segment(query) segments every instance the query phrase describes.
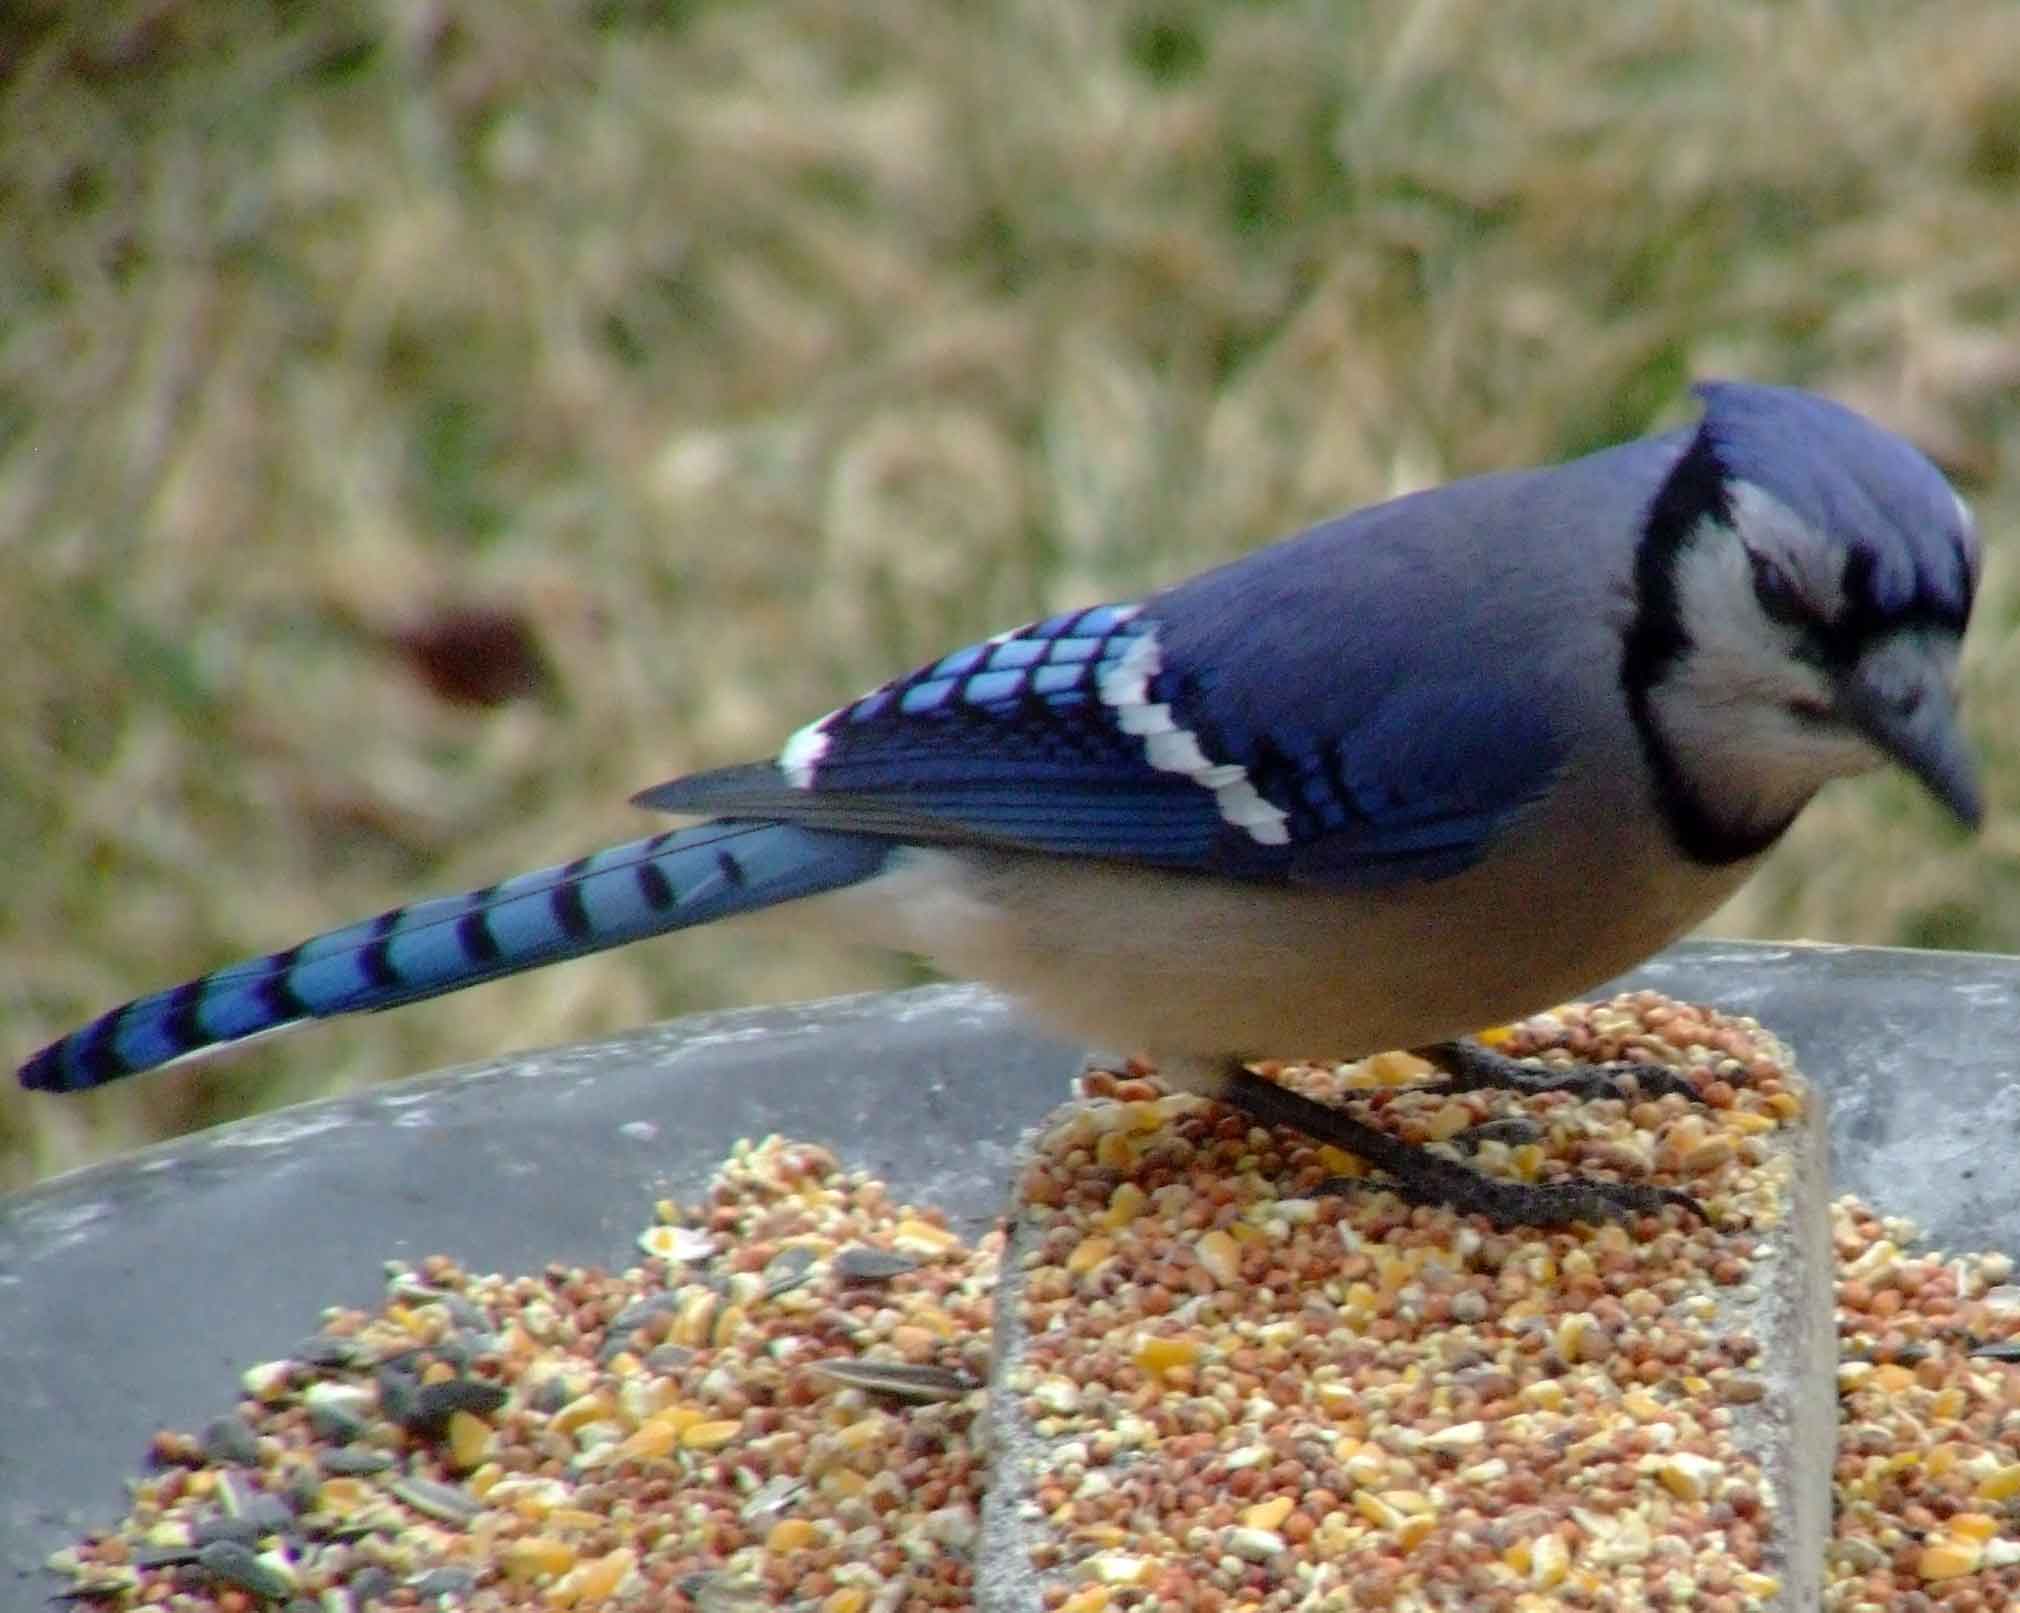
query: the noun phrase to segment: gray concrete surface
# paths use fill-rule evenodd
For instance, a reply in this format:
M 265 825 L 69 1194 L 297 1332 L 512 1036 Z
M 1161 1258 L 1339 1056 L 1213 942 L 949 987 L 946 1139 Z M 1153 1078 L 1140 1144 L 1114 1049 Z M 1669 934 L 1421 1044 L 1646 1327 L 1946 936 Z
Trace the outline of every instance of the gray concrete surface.
M 122 1485 L 156 1426 L 199 1427 L 235 1397 L 238 1371 L 311 1333 L 323 1305 L 375 1303 L 383 1259 L 449 1252 L 476 1269 L 523 1270 L 551 1261 L 622 1263 L 651 1198 L 692 1194 L 735 1139 L 774 1131 L 831 1144 L 847 1162 L 877 1170 L 901 1196 L 938 1203 L 975 1231 L 1001 1208 L 1017 1137 L 1059 1099 L 1080 1055 L 1025 1031 L 1002 1003 L 973 987 L 947 987 L 689 1019 L 596 1044 L 502 1059 L 227 1126 L 57 1180 L 0 1204 L 0 1606 L 33 1605 L 41 1559 L 83 1525 L 117 1515 Z M 1837 1185 L 1923 1222 L 1939 1246 L 2020 1248 L 2020 959 L 1837 948 L 1698 943 L 1678 947 L 1627 981 L 1759 1017 L 1783 1035 L 1829 1098 Z

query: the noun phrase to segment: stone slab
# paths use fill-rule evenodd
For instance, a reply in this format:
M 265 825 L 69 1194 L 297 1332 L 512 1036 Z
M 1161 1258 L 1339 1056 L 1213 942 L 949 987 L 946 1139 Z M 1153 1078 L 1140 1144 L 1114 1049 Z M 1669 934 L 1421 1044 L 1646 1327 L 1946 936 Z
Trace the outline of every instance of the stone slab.
M 592 1045 L 507 1058 L 296 1108 L 181 1140 L 54 1181 L 0 1203 L 0 1358 L 10 1366 L 0 1405 L 0 1605 L 21 1605 L 44 1585 L 38 1563 L 83 1525 L 118 1511 L 122 1486 L 155 1426 L 199 1426 L 235 1396 L 238 1372 L 310 1333 L 321 1306 L 371 1302 L 382 1259 L 448 1252 L 475 1269 L 524 1270 L 552 1260 L 622 1262 L 644 1205 L 657 1195 L 693 1193 L 735 1139 L 774 1131 L 821 1142 L 886 1177 L 901 1196 L 942 1204 L 972 1232 L 1000 1210 L 1016 1138 L 1056 1103 L 1079 1064 L 1078 1052 L 1029 1034 L 999 1001 L 970 986 L 693 1018 Z M 1942 1247 L 2020 1249 L 2020 1040 L 2020 959 L 1810 946 L 1686 943 L 1628 979 L 1682 998 L 1758 1015 L 1783 1035 L 1829 1098 L 1837 1185 L 1920 1221 Z

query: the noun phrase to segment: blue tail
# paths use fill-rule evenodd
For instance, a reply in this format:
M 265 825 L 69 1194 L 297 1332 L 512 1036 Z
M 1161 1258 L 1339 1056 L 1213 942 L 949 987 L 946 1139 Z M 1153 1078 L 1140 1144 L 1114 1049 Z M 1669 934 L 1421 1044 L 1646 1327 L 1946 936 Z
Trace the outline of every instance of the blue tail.
M 885 839 L 771 823 L 718 821 L 651 837 L 465 894 L 401 907 L 277 953 L 240 963 L 117 1008 L 31 1057 L 18 1073 L 24 1087 L 50 1091 L 83 1090 L 305 1020 L 390 1008 L 655 935 L 858 883 L 881 871 L 892 847 Z

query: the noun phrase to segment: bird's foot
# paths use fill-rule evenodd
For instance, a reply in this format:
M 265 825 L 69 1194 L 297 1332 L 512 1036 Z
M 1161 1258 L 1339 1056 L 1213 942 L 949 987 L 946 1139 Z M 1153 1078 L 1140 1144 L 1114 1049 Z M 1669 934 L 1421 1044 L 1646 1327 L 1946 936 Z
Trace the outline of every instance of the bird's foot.
M 1701 1100 L 1696 1087 L 1684 1072 L 1666 1066 L 1622 1061 L 1560 1069 L 1530 1065 L 1495 1051 L 1470 1038 L 1415 1049 L 1418 1055 L 1446 1073 L 1446 1079 L 1414 1090 L 1456 1094 L 1484 1091 L 1505 1091 L 1526 1096 L 1562 1093 L 1584 1100 L 1627 1097 L 1623 1082 L 1633 1080 L 1641 1097 L 1654 1098 L 1674 1094 L 1696 1102 Z
M 1384 1174 L 1386 1182 L 1351 1181 L 1351 1187 L 1385 1186 L 1410 1202 L 1448 1206 L 1464 1213 L 1480 1213 L 1499 1225 L 1557 1226 L 1577 1222 L 1615 1221 L 1676 1206 L 1705 1221 L 1709 1219 L 1698 1200 L 1679 1190 L 1580 1178 L 1541 1184 L 1516 1183 L 1486 1176 L 1464 1165 L 1417 1146 L 1238 1066 L 1225 1072 L 1216 1097 L 1264 1125 L 1284 1125 L 1353 1153 Z M 1347 1191 L 1349 1179 L 1330 1179 L 1324 1190 Z
M 1549 1183 L 1520 1183 L 1491 1177 L 1421 1149 L 1418 1162 L 1403 1173 L 1391 1168 L 1385 1179 L 1333 1177 L 1319 1183 L 1318 1194 L 1344 1194 L 1376 1188 L 1393 1192 L 1410 1203 L 1445 1206 L 1463 1214 L 1478 1213 L 1500 1227 L 1519 1226 L 1550 1227 L 1579 1223 L 1595 1224 L 1657 1214 L 1670 1205 L 1682 1208 L 1702 1222 L 1709 1219 L 1699 1200 L 1681 1190 L 1577 1177 Z
M 1449 1139 L 1455 1146 L 1472 1153 L 1487 1143 L 1499 1143 L 1511 1147 L 1540 1143 L 1546 1135 L 1546 1128 L 1524 1114 L 1486 1121 L 1460 1131 Z

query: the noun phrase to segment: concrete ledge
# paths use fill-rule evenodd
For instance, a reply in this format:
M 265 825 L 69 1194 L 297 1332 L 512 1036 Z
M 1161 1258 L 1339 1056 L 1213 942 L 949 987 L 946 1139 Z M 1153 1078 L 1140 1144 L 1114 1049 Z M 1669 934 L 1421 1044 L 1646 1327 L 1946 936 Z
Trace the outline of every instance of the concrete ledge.
M 0 1204 L 0 1355 L 11 1367 L 0 1430 L 0 1601 L 22 1601 L 41 1576 L 5 1590 L 82 1525 L 117 1513 L 122 1483 L 157 1425 L 199 1427 L 234 1397 L 243 1366 L 287 1351 L 328 1303 L 370 1303 L 383 1258 L 448 1251 L 476 1269 L 534 1269 L 550 1260 L 622 1264 L 643 1203 L 663 1193 L 692 1193 L 736 1138 L 776 1131 L 819 1142 L 886 1177 L 900 1196 L 941 1204 L 974 1230 L 1000 1210 L 1017 1137 L 1059 1100 L 1079 1056 L 1022 1030 L 1000 1002 L 972 988 L 935 988 L 782 1010 L 705 1016 L 602 1043 L 473 1066 L 220 1129 L 56 1181 Z M 1837 1186 L 1921 1222 L 1939 1246 L 2020 1248 L 2020 1043 L 2020 959 L 1859 949 L 1706 943 L 1678 947 L 1627 981 L 1762 1019 L 1786 1039 L 1829 1100 Z

